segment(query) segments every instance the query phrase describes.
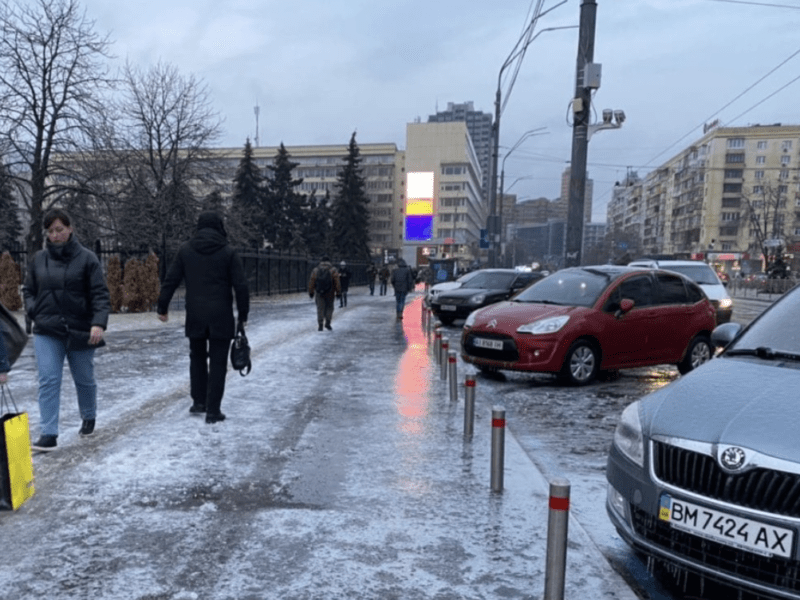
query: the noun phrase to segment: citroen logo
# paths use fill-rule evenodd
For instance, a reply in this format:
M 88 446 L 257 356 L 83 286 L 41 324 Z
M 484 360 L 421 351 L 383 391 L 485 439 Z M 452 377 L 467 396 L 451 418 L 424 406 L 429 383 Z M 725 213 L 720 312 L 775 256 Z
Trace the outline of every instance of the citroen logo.
M 718 460 L 722 468 L 729 471 L 737 471 L 742 469 L 746 462 L 746 453 L 742 448 L 730 446 L 720 452 Z
M 496 319 L 492 319 L 487 325 L 488 328 L 496 328 L 497 324 L 497 320 Z

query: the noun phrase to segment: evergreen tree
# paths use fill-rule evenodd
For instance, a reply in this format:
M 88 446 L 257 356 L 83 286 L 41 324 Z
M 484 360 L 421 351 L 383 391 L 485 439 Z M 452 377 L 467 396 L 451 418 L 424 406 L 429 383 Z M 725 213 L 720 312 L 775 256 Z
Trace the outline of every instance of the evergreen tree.
M 264 211 L 264 200 L 263 177 L 260 170 L 253 159 L 253 151 L 249 138 L 246 141 L 242 156 L 233 180 L 234 186 L 231 209 L 227 229 L 232 241 L 236 244 L 259 247 L 263 246 L 263 235 L 262 231 L 266 218 Z
M 369 214 L 367 206 L 369 201 L 365 191 L 366 187 L 361 165 L 360 151 L 356 143 L 354 131 L 349 144 L 348 154 L 344 159 L 344 165 L 337 178 L 337 194 L 333 201 L 332 212 L 331 246 L 340 257 L 369 259 L 370 255 L 368 244 Z
M 326 254 L 330 254 L 330 249 L 328 245 L 331 227 L 331 220 L 330 207 L 331 201 L 329 192 L 326 192 L 326 196 L 318 200 L 313 193 L 308 200 L 308 205 L 307 218 L 304 225 L 304 235 L 307 246 L 307 251 L 310 255 L 318 257 Z
M 268 243 L 277 248 L 284 250 L 303 251 L 298 245 L 306 245 L 302 240 L 303 225 L 307 218 L 307 200 L 306 196 L 295 191 L 296 187 L 302 183 L 303 179 L 293 179 L 292 172 L 298 163 L 292 162 L 291 157 L 282 142 L 272 165 L 267 166 L 271 173 L 266 182 L 266 206 L 265 215 L 267 219 L 266 226 L 263 230 Z
M 0 249 L 11 249 L 19 238 L 22 232 L 22 228 L 14 195 L 12 186 L 5 166 L 0 162 L 0 215 L 3 215 L 0 219 Z

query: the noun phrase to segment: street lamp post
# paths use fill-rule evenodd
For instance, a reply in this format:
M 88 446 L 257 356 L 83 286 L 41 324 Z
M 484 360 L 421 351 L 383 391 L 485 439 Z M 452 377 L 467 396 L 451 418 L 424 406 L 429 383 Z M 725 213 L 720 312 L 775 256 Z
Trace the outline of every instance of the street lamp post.
M 546 28 L 529 37 L 539 18 L 568 1 L 564 0 L 546 11 L 535 15 L 520 37 L 499 71 L 495 102 L 495 117 L 492 126 L 492 158 L 490 166 L 490 188 L 489 192 L 490 214 L 487 227 L 490 238 L 489 259 L 490 266 L 495 266 L 496 242 L 495 236 L 499 235 L 497 219 L 497 195 L 498 173 L 499 137 L 500 118 L 502 110 L 502 79 L 504 71 L 517 59 L 521 60 L 529 45 L 540 35 L 545 32 L 563 29 L 573 29 L 579 26 L 565 26 Z M 505 101 L 506 102 L 513 86 L 513 82 L 507 91 Z

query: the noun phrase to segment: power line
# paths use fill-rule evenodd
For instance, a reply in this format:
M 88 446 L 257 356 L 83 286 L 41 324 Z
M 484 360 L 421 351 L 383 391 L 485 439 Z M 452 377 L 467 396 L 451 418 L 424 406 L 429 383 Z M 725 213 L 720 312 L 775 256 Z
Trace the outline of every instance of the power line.
M 749 1 L 743 0 L 707 0 L 705 1 L 718 2 L 724 2 L 728 3 L 749 5 L 780 8 L 796 9 L 800 9 L 800 6 L 794 5 L 789 5 L 769 3 Z

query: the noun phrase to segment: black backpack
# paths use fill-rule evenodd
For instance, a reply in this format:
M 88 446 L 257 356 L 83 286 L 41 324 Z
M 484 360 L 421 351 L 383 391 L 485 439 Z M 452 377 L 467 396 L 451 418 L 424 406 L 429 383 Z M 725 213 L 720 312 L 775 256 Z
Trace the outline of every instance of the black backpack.
M 318 270 L 315 282 L 315 292 L 319 294 L 326 294 L 333 288 L 333 280 L 330 269 L 321 267 Z

